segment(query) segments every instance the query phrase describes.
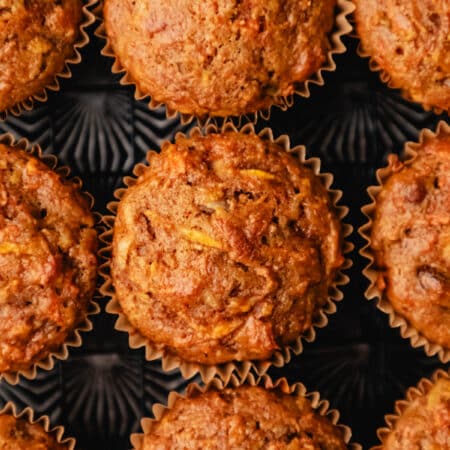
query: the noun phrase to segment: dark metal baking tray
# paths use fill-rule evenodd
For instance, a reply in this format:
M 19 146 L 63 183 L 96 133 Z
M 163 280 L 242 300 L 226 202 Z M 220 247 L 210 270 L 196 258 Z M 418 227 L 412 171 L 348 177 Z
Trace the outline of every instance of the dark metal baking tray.
M 75 67 L 73 78 L 62 83 L 62 91 L 51 94 L 48 102 L 19 117 L 10 116 L 0 127 L 0 132 L 8 131 L 41 144 L 45 151 L 56 155 L 83 179 L 85 187 L 96 197 L 96 210 L 104 213 L 114 191 L 136 163 L 144 160 L 146 151 L 173 137 L 178 130 L 189 128 L 177 119 L 166 119 L 164 108 L 150 112 L 146 102 L 134 101 L 132 89 L 118 85 L 119 78 L 111 74 L 111 60 L 99 55 L 104 42 L 94 39 L 83 52 L 83 63 Z M 306 144 L 309 156 L 321 156 L 324 169 L 335 174 L 335 186 L 344 191 L 343 203 L 350 207 L 349 222 L 357 229 L 364 220 L 359 208 L 368 201 L 366 187 L 374 183 L 375 169 L 384 164 L 388 152 L 400 152 L 405 141 L 416 140 L 422 127 L 434 128 L 440 119 L 449 120 L 447 115 L 440 117 L 402 99 L 398 92 L 386 88 L 368 68 L 367 62 L 356 55 L 356 40 L 346 38 L 347 53 L 337 57 L 337 72 L 325 75 L 326 86 L 313 88 L 310 99 L 296 98 L 294 106 L 285 112 L 274 108 L 270 121 L 258 121 L 257 128 L 270 126 L 276 135 L 288 134 L 293 144 Z M 146 362 L 142 350 L 129 350 L 126 335 L 112 329 L 116 318 L 105 313 L 102 301 L 102 313 L 94 318 L 95 331 L 84 334 L 83 347 L 71 351 L 68 361 L 57 363 L 53 371 L 41 371 L 34 381 L 23 380 L 17 387 L 0 382 L 0 404 L 12 399 L 20 407 L 31 405 L 37 413 L 50 415 L 53 423 L 65 425 L 68 434 L 77 438 L 79 450 L 130 449 L 129 433 L 139 431 L 139 418 L 150 415 L 154 402 L 165 402 L 169 390 L 183 390 L 187 383 L 178 372 L 164 373 L 159 362 Z M 300 380 L 311 390 L 318 390 L 341 412 L 342 422 L 352 426 L 354 439 L 367 447 L 377 442 L 376 429 L 384 423 L 384 414 L 392 411 L 395 400 L 402 397 L 407 388 L 443 365 L 435 358 L 428 358 L 421 349 L 415 350 L 388 325 L 388 318 L 362 296 L 368 284 L 361 273 L 365 263 L 355 250 L 351 256 L 355 264 L 349 272 L 352 281 L 344 289 L 345 297 L 327 327 L 319 331 L 315 343 L 305 345 L 305 352 L 283 368 L 269 370 L 273 377 L 286 376 L 291 383 Z M 355 231 L 351 238 L 358 250 L 362 241 Z

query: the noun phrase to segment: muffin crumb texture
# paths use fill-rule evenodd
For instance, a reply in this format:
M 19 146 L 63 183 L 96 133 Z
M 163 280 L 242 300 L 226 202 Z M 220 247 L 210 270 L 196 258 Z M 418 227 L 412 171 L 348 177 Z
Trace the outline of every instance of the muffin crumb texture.
M 0 372 L 26 370 L 53 351 L 57 351 L 77 325 L 85 318 L 88 303 L 95 289 L 96 269 L 96 234 L 93 217 L 86 200 L 72 182 L 65 181 L 42 162 L 23 151 L 0 144 L 0 366 Z
M 17 418 L 8 414 L 2 414 L 0 417 L 0 450 L 68 450 L 69 446 L 65 444 L 59 444 L 54 436 L 46 432 L 42 425 L 39 423 L 32 424 L 21 418 Z
M 357 8 L 355 14 L 357 30 L 361 39 L 363 49 L 389 76 L 394 87 L 403 89 L 407 96 L 425 106 L 450 111 L 450 1 L 443 0 L 355 0 Z
M 375 253 L 376 268 L 379 272 L 378 285 L 386 294 L 394 309 L 431 342 L 450 349 L 450 153 L 450 135 L 428 140 L 417 152 L 418 156 L 411 165 L 404 165 L 399 162 L 395 163 L 395 171 L 385 183 L 376 201 L 376 209 L 371 236 L 371 246 Z
M 106 0 L 104 10 L 105 24 L 110 43 L 118 59 L 144 94 L 149 94 L 154 101 L 164 103 L 174 110 L 199 116 L 209 114 L 218 116 L 239 115 L 254 112 L 282 102 L 282 98 L 294 93 L 297 84 L 302 83 L 312 76 L 325 62 L 330 49 L 329 34 L 333 28 L 335 0 L 149 0 Z
M 450 449 L 450 380 L 446 378 L 439 378 L 428 393 L 413 400 L 402 413 L 386 440 L 383 447 L 384 450 L 400 450 L 413 449 L 436 450 L 445 450 Z
M 155 345 L 160 346 L 188 361 L 213 364 L 234 360 L 263 359 L 270 357 L 276 349 L 296 340 L 302 332 L 310 328 L 318 312 L 326 301 L 337 270 L 342 264 L 340 223 L 322 180 L 285 150 L 254 135 L 227 132 L 189 138 L 179 137 L 175 144 L 164 145 L 161 154 L 150 153 L 150 165 L 133 186 L 129 187 L 119 205 L 114 228 L 112 274 L 116 295 L 130 323 Z
M 329 450 L 343 450 L 347 449 L 341 430 L 326 418 L 314 412 L 308 400 L 301 396 L 284 394 L 259 387 L 242 386 L 234 389 L 228 388 L 222 391 L 211 391 L 186 399 L 177 399 L 173 407 L 165 411 L 160 420 L 152 422 L 144 437 L 142 446 L 139 450 L 203 448 L 208 450 L 231 449 Z
M 6 110 L 40 92 L 52 82 L 56 74 L 63 70 L 65 61 L 74 51 L 73 46 L 78 35 L 78 28 L 81 20 L 82 6 L 81 0 L 0 0 L 0 111 Z

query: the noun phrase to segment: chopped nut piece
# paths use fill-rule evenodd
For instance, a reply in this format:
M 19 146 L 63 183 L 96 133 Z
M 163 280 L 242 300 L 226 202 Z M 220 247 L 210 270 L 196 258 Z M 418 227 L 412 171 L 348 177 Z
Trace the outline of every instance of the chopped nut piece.
M 218 241 L 199 230 L 182 228 L 180 230 L 184 237 L 192 242 L 210 247 L 213 247 L 219 249 L 223 248 L 222 244 Z
M 158 269 L 158 265 L 159 265 L 157 261 L 153 261 L 150 265 L 150 273 L 153 277 L 155 275 Z
M 0 242 L 0 254 L 5 254 L 12 253 L 21 254 L 23 251 L 23 247 L 24 246 L 9 242 Z
M 35 174 L 40 172 L 40 164 L 37 160 L 33 159 L 30 159 L 26 165 L 26 170 L 28 174 Z
M 241 174 L 266 180 L 272 180 L 277 179 L 277 177 L 269 172 L 261 170 L 255 169 L 244 169 L 239 171 Z
M 219 339 L 228 335 L 235 330 L 242 324 L 242 320 L 240 319 L 235 319 L 234 321 L 228 322 L 221 323 L 221 324 L 216 326 L 213 330 L 211 336 L 214 339 Z
M 249 311 L 252 308 L 253 304 L 245 298 L 237 297 L 235 297 L 230 300 L 229 305 L 230 310 L 234 313 L 245 313 Z
M 444 403 L 450 400 L 450 380 L 446 379 L 441 379 L 433 386 L 428 395 L 427 407 L 433 408 L 440 403 Z

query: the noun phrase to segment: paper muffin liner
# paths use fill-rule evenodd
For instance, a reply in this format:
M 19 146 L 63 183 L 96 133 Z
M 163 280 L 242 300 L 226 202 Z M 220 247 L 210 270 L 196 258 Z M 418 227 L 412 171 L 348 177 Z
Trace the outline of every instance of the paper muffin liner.
M 329 35 L 329 41 L 331 49 L 327 53 L 325 61 L 319 70 L 305 81 L 296 83 L 294 94 L 287 96 L 281 96 L 274 98 L 273 102 L 269 108 L 250 113 L 232 117 L 237 117 L 239 125 L 243 119 L 256 123 L 259 116 L 266 120 L 270 119 L 271 109 L 274 105 L 284 111 L 293 105 L 295 94 L 306 98 L 310 97 L 310 85 L 324 86 L 325 82 L 323 77 L 325 72 L 334 72 L 336 69 L 336 64 L 334 60 L 335 55 L 345 53 L 346 47 L 342 41 L 342 37 L 350 33 L 352 29 L 352 27 L 348 18 L 355 9 L 355 5 L 349 0 L 337 0 L 334 28 Z M 113 58 L 112 73 L 117 74 L 123 74 L 119 84 L 127 86 L 130 85 L 134 87 L 134 96 L 137 101 L 148 99 L 148 105 L 150 109 L 154 111 L 162 106 L 166 106 L 166 118 L 173 118 L 177 116 L 178 112 L 170 108 L 164 103 L 155 101 L 150 95 L 142 91 L 138 84 L 123 66 L 116 55 L 111 44 L 110 40 L 107 35 L 103 18 L 103 0 L 102 0 L 101 7 L 97 8 L 96 12 L 101 23 L 95 32 L 96 36 L 106 41 L 105 45 L 101 53 L 107 57 Z M 199 117 L 192 114 L 179 113 L 183 124 L 188 123 L 196 119 L 200 124 L 205 125 L 211 122 L 214 123 L 218 120 L 227 120 L 229 117 L 216 116 L 209 114 Z
M 29 369 L 25 370 L 15 371 L 0 373 L 0 382 L 4 379 L 9 383 L 14 385 L 20 382 L 20 376 L 30 380 L 36 378 L 38 368 L 45 370 L 52 370 L 55 364 L 55 360 L 66 360 L 69 355 L 69 347 L 80 347 L 82 344 L 81 332 L 87 332 L 93 330 L 93 325 L 89 317 L 100 312 L 100 307 L 92 298 L 88 304 L 84 320 L 71 332 L 59 351 L 50 353 L 43 359 L 33 364 Z M 94 204 L 94 199 L 92 195 L 82 190 L 82 181 L 77 177 L 70 177 L 70 168 L 66 166 L 59 166 L 57 157 L 53 155 L 43 154 L 41 147 L 37 144 L 31 144 L 27 139 L 23 138 L 17 141 L 11 133 L 0 135 L 0 144 L 12 147 L 19 150 L 23 150 L 40 160 L 64 179 L 73 182 L 78 190 L 87 201 L 90 210 L 92 211 Z M 97 231 L 100 230 L 101 215 L 93 213 Z M 94 299 L 98 296 L 94 294 Z
M 129 346 L 133 349 L 145 347 L 147 360 L 162 359 L 162 367 L 165 372 L 178 368 L 184 378 L 188 379 L 199 373 L 204 382 L 208 382 L 216 376 L 227 382 L 234 371 L 242 378 L 246 376 L 252 368 L 260 375 L 264 375 L 270 366 L 281 367 L 290 361 L 292 352 L 297 355 L 303 351 L 303 341 L 310 342 L 314 341 L 316 337 L 316 328 L 321 328 L 326 326 L 328 322 L 328 316 L 336 312 L 336 302 L 343 300 L 343 295 L 339 287 L 348 283 L 350 278 L 342 272 L 352 266 L 351 260 L 347 257 L 340 269 L 336 272 L 334 283 L 330 286 L 328 297 L 322 308 L 313 319 L 311 327 L 298 337 L 296 341 L 275 352 L 269 360 L 234 361 L 216 365 L 208 365 L 184 361 L 181 357 L 169 353 L 165 346 L 152 343 L 130 324 L 116 297 L 111 277 L 110 268 L 112 248 L 113 228 L 119 202 L 125 193 L 127 188 L 134 185 L 138 177 L 149 168 L 143 163 L 134 166 L 134 177 L 124 177 L 125 188 L 121 188 L 115 191 L 114 195 L 117 200 L 108 204 L 108 209 L 114 214 L 102 217 L 107 229 L 99 238 L 104 244 L 101 254 L 106 261 L 100 268 L 100 275 L 104 278 L 104 282 L 100 290 L 103 295 L 112 298 L 105 309 L 108 313 L 119 315 L 114 328 L 129 333 Z M 343 256 L 352 251 L 353 245 L 345 239 L 354 231 L 350 225 L 342 223 L 342 219 L 348 214 L 348 208 L 337 204 L 342 196 L 342 191 L 331 189 L 333 177 L 330 173 L 320 173 L 320 158 L 306 158 L 306 150 L 304 146 L 298 146 L 291 149 L 288 135 L 283 135 L 275 139 L 271 130 L 267 128 L 256 135 L 265 141 L 273 142 L 298 157 L 301 164 L 310 168 L 326 188 L 335 211 L 342 227 L 341 235 Z M 239 130 L 228 121 L 220 130 L 215 125 L 209 125 L 203 132 L 198 128 L 193 128 L 188 136 L 206 135 L 229 131 L 247 134 L 257 134 L 252 124 L 248 124 Z M 176 138 L 186 136 L 182 133 L 177 133 Z
M 330 408 L 329 402 L 320 398 L 320 392 L 308 392 L 305 386 L 300 382 L 290 385 L 285 377 L 274 381 L 267 375 L 256 378 L 251 372 L 244 378 L 240 380 L 233 374 L 228 383 L 223 383 L 223 381 L 215 378 L 206 385 L 201 386 L 196 383 L 192 383 L 187 386 L 184 394 L 180 394 L 175 391 L 170 392 L 167 401 L 167 405 L 158 404 L 154 404 L 152 410 L 154 418 L 142 418 L 141 423 L 143 433 L 136 433 L 131 435 L 131 443 L 134 450 L 142 450 L 144 435 L 149 432 L 153 422 L 160 420 L 166 411 L 172 408 L 178 399 L 192 398 L 209 391 L 220 391 L 226 388 L 236 388 L 243 385 L 250 386 L 261 386 L 268 390 L 274 389 L 281 393 L 298 397 L 304 397 L 309 401 L 315 413 L 327 418 L 331 423 L 341 430 L 344 440 L 347 445 L 349 450 L 362 450 L 362 447 L 358 444 L 351 442 L 352 430 L 347 426 L 339 423 L 339 411 Z
M 356 19 L 353 15 L 350 20 L 354 28 L 354 33 L 351 33 L 353 37 L 359 40 L 359 43 L 356 50 L 358 55 L 362 58 L 370 60 L 368 65 L 371 72 L 378 73 L 382 82 L 392 89 L 396 89 L 400 90 L 402 97 L 406 100 L 415 104 L 421 105 L 425 111 L 432 111 L 438 115 L 442 114 L 445 110 L 441 108 L 422 102 L 413 99 L 407 90 L 403 89 L 401 85 L 395 83 L 388 72 L 382 68 L 376 60 L 372 56 L 370 52 L 365 49 L 356 27 Z M 446 111 L 450 113 L 450 110 Z
M 377 286 L 377 279 L 379 272 L 375 266 L 375 257 L 371 247 L 371 232 L 374 216 L 376 209 L 376 202 L 378 195 L 381 191 L 385 182 L 398 168 L 397 158 L 391 154 L 388 159 L 388 165 L 377 170 L 376 174 L 378 185 L 369 187 L 367 191 L 371 199 L 370 203 L 362 207 L 361 211 L 369 221 L 359 228 L 358 232 L 364 238 L 367 244 L 358 252 L 369 261 L 363 272 L 366 278 L 371 282 L 365 293 L 366 300 L 378 299 L 377 304 L 378 308 L 389 316 L 389 323 L 392 328 L 400 328 L 400 333 L 403 338 L 409 339 L 413 348 L 423 347 L 427 356 L 438 356 L 442 363 L 450 362 L 450 350 L 430 341 L 422 334 L 412 327 L 404 317 L 396 312 L 392 306 L 384 291 Z M 434 138 L 444 135 L 450 135 L 450 125 L 443 121 L 440 121 L 435 132 L 428 129 L 423 129 L 420 134 L 418 143 L 408 142 L 405 145 L 402 159 L 403 163 L 406 167 L 411 165 L 423 145 Z
M 52 427 L 51 425 L 50 418 L 46 415 L 38 417 L 35 417 L 35 413 L 31 407 L 27 407 L 19 412 L 13 402 L 7 402 L 4 407 L 0 411 L 0 415 L 11 415 L 15 418 L 24 420 L 31 424 L 38 424 L 42 426 L 45 432 L 53 436 L 59 444 L 67 446 L 67 450 L 75 450 L 76 442 L 74 438 L 69 438 L 64 436 L 64 426 L 58 426 Z
M 72 77 L 70 66 L 79 64 L 82 60 L 80 50 L 89 44 L 90 39 L 86 29 L 96 21 L 95 15 L 92 11 L 94 7 L 98 4 L 99 0 L 84 0 L 85 3 L 82 8 L 82 16 L 79 28 L 79 34 L 77 39 L 73 46 L 73 52 L 65 61 L 64 68 L 53 77 L 52 81 L 38 92 L 19 102 L 4 111 L 0 111 L 0 121 L 5 120 L 9 113 L 17 117 L 24 111 L 30 111 L 33 107 L 36 101 L 44 103 L 48 100 L 48 91 L 60 91 L 60 79 L 68 79 Z
M 449 373 L 442 369 L 438 369 L 432 376 L 431 379 L 426 378 L 422 378 L 416 386 L 408 389 L 404 400 L 398 400 L 395 404 L 394 413 L 385 415 L 385 420 L 386 426 L 378 429 L 377 431 L 377 435 L 382 445 L 373 446 L 370 450 L 383 450 L 385 442 L 390 434 L 394 429 L 398 420 L 413 401 L 418 398 L 428 394 L 436 382 L 441 379 L 450 379 Z

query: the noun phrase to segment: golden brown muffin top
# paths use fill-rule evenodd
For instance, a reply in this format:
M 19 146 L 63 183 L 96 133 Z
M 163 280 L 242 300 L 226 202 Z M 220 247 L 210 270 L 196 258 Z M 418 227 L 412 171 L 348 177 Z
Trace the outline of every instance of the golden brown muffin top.
M 65 61 L 73 52 L 73 46 L 78 34 L 78 29 L 81 18 L 82 0 L 0 0 L 0 112 L 7 109 L 37 93 L 41 92 L 43 88 L 52 82 L 56 74 L 63 70 Z
M 49 353 L 58 350 L 66 338 L 85 316 L 87 305 L 93 294 L 96 277 L 96 232 L 94 228 L 94 220 L 87 203 L 73 183 L 65 181 L 43 163 L 23 151 L 0 144 L 0 373 L 26 369 Z
M 106 30 L 115 53 L 121 63 L 144 94 L 150 94 L 155 101 L 165 103 L 172 109 L 197 116 L 208 114 L 220 116 L 245 114 L 266 108 L 294 92 L 296 83 L 304 82 L 322 66 L 330 49 L 328 34 L 333 26 L 335 0 L 218 0 L 142 0 L 138 2 L 131 0 L 106 0 L 104 11 Z
M 268 390 L 261 387 L 242 386 L 238 388 L 228 388 L 221 391 L 210 391 L 188 399 L 178 398 L 172 408 L 165 411 L 161 419 L 152 423 L 144 438 L 143 446 L 139 450 L 165 449 L 178 450 L 188 448 L 199 448 L 207 450 L 222 449 L 231 449 L 254 450 L 258 449 L 311 450 L 342 450 L 347 449 L 341 430 L 326 418 L 314 412 L 308 400 L 301 396 L 283 394 L 274 389 Z
M 228 132 L 193 138 L 178 137 L 175 144 L 164 145 L 161 154 L 150 153 L 150 166 L 128 190 L 120 202 L 114 229 L 112 275 L 117 297 L 130 322 L 154 344 L 165 346 L 185 360 L 213 364 L 231 360 L 262 359 L 269 357 L 275 349 L 294 340 L 311 325 L 313 318 L 326 299 L 337 268 L 342 265 L 340 224 L 326 190 L 318 176 L 277 145 L 262 140 L 257 136 Z
M 395 424 L 393 431 L 391 431 L 383 447 L 384 450 L 404 450 L 408 449 L 439 450 L 446 450 L 450 449 L 450 380 L 441 377 L 434 385 L 428 393 L 414 399 L 408 406 Z
M 399 162 L 394 163 L 394 172 L 386 182 L 377 198 L 376 212 L 372 232 L 372 247 L 375 252 L 377 266 L 380 271 L 378 286 L 385 291 L 395 310 L 407 319 L 410 324 L 432 342 L 450 349 L 450 156 L 450 136 L 444 136 L 426 142 L 418 151 L 418 156 L 412 164 L 406 166 Z
M 27 421 L 20 418 L 18 419 L 11 415 L 3 413 L 0 417 L 0 450 L 68 450 L 68 445 L 58 443 L 54 436 L 46 432 L 42 425 L 38 423 L 31 424 Z
M 354 0 L 357 7 L 355 13 L 356 25 L 365 53 L 369 54 L 390 77 L 394 86 L 403 89 L 411 99 L 429 107 L 435 107 L 445 110 L 450 110 L 450 2 L 446 0 Z

